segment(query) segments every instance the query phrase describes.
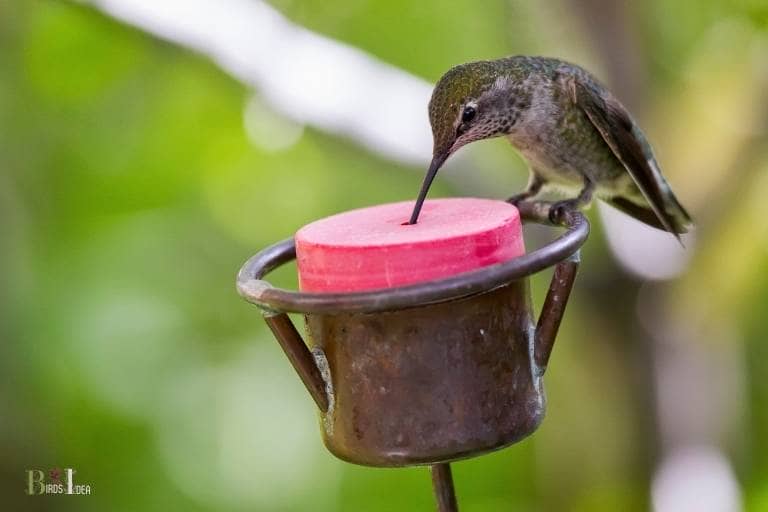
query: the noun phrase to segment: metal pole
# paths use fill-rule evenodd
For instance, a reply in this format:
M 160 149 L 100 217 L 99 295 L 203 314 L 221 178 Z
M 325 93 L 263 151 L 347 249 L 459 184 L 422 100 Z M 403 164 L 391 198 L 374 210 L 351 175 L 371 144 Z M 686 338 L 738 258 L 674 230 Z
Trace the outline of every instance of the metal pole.
M 450 466 L 448 463 L 439 463 L 430 466 L 434 492 L 437 503 L 437 508 L 438 512 L 458 512 L 458 508 Z

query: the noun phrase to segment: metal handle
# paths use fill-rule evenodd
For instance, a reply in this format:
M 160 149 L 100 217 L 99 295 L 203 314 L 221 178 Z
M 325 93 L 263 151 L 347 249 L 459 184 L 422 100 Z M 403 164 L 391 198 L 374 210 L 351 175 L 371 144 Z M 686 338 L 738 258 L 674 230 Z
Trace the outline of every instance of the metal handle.
M 535 333 L 534 358 L 538 369 L 541 373 L 545 371 L 562 318 L 564 313 L 580 262 L 580 252 L 578 251 L 565 260 L 556 265 L 545 300 L 540 313 Z
M 329 407 L 329 398 L 326 392 L 326 384 L 312 354 L 286 313 L 280 313 L 275 315 L 265 315 L 265 320 L 297 373 L 320 410 L 325 413 Z

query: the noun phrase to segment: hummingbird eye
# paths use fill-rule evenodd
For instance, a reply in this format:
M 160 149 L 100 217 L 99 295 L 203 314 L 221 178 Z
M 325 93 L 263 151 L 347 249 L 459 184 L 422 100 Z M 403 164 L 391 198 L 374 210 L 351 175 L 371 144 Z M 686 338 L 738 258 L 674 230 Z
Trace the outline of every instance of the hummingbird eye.
M 476 110 L 474 106 L 470 105 L 469 105 L 464 108 L 464 109 L 462 113 L 462 121 L 463 123 L 467 123 L 471 121 L 475 116 L 476 114 Z

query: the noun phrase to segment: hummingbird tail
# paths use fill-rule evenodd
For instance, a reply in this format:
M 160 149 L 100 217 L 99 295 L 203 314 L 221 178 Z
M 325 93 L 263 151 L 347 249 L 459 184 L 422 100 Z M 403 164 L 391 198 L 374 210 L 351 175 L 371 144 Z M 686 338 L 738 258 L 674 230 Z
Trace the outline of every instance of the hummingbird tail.
M 688 228 L 692 223 L 691 217 L 673 195 L 671 198 L 670 204 L 662 206 L 659 210 L 664 219 L 660 219 L 656 212 L 649 207 L 640 205 L 623 197 L 618 196 L 610 199 L 607 202 L 624 213 L 654 228 L 670 232 L 679 238 L 679 235 L 688 232 Z

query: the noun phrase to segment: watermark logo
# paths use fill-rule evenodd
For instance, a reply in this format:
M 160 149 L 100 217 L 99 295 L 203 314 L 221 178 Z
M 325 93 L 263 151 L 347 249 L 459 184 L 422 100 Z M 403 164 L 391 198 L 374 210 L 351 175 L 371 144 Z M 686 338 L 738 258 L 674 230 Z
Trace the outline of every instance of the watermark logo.
M 37 469 L 26 469 L 26 487 L 25 492 L 29 495 L 63 494 L 68 495 L 91 495 L 91 485 L 76 482 L 74 477 L 76 470 L 72 468 L 53 468 L 47 472 Z

